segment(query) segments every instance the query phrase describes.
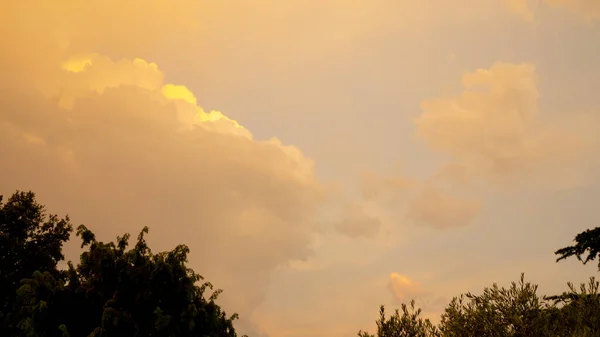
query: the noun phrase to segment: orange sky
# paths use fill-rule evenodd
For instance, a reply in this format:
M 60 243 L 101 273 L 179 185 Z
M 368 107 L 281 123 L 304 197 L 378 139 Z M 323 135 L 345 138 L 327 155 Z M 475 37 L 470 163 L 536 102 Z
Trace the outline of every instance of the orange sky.
M 252 336 L 300 337 L 355 336 L 359 329 L 373 329 L 379 304 L 394 306 L 415 297 L 427 316 L 435 318 L 454 295 L 517 279 L 522 271 L 545 292 L 563 290 L 567 281 L 582 282 L 595 271 L 571 261 L 554 264 L 553 251 L 568 244 L 577 232 L 597 225 L 600 217 L 594 207 L 600 192 L 598 185 L 600 101 L 595 88 L 600 88 L 600 4 L 594 0 L 442 0 L 306 1 L 180 0 L 77 1 L 8 0 L 0 3 L 0 159 L 0 194 L 32 189 L 51 212 L 69 213 L 75 223 L 84 223 L 105 240 L 149 226 L 151 244 L 159 251 L 183 242 L 191 247 L 191 266 L 224 291 L 221 302 L 227 311 L 240 313 L 239 330 Z M 77 250 L 75 244 L 66 249 L 72 259 Z

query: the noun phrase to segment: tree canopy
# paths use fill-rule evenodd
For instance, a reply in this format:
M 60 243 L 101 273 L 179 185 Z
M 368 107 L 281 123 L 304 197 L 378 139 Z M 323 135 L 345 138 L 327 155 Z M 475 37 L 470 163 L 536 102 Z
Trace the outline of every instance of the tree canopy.
M 0 301 L 0 336 L 77 337 L 190 336 L 237 337 L 233 324 L 238 315 L 228 316 L 215 302 L 220 292 L 186 265 L 189 248 L 182 244 L 169 251 L 154 254 L 148 246 L 144 237 L 149 232 L 146 227 L 140 232 L 134 245 L 129 249 L 130 234 L 126 234 L 109 243 L 97 241 L 93 232 L 83 225 L 77 228 L 76 234 L 81 240 L 81 247 L 85 249 L 77 266 L 69 261 L 67 270 L 58 269 L 58 262 L 64 259 L 61 248 L 69 239 L 73 228 L 67 217 L 61 219 L 55 215 L 47 215 L 43 206 L 37 203 L 33 192 L 17 192 L 5 203 L 0 202 Z
M 575 256 L 580 261 L 585 264 L 596 259 L 600 253 L 600 227 L 596 227 L 596 228 L 577 234 L 574 240 L 576 244 L 572 246 L 568 246 L 560 249 L 555 252 L 555 255 L 558 255 L 557 262 L 570 257 Z M 599 260 L 598 267 L 600 271 L 600 262 Z M 583 257 L 586 254 L 587 252 L 587 256 Z

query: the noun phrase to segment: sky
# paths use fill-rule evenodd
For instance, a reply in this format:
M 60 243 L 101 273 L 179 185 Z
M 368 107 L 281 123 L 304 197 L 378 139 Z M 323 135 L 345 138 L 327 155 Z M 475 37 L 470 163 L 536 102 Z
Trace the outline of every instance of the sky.
M 164 251 L 182 243 L 191 247 L 190 266 L 224 291 L 219 301 L 227 312 L 239 312 L 238 331 L 257 337 L 354 337 L 360 328 L 373 331 L 380 304 L 392 309 L 413 298 L 434 322 L 452 297 L 469 291 L 478 292 L 496 282 L 506 286 L 524 271 L 526 280 L 539 284 L 541 294 L 565 291 L 567 281 L 581 283 L 596 274 L 596 266 L 581 266 L 576 260 L 555 263 L 554 251 L 570 244 L 577 233 L 600 224 L 600 214 L 594 207 L 600 195 L 600 94 L 600 2 L 593 0 L 369 0 L 129 0 L 79 1 L 8 0 L 0 2 L 0 194 L 7 196 L 18 190 L 33 190 L 50 213 L 69 214 L 74 224 L 85 224 L 105 241 L 127 232 L 137 234 L 144 225 L 150 228 L 148 240 L 154 251 Z M 77 259 L 77 240 L 65 248 L 68 259 Z

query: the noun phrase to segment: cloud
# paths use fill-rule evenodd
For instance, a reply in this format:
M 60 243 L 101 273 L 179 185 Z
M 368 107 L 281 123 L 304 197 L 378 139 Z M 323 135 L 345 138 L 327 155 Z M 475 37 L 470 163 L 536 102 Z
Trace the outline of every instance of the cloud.
M 23 84 L 43 90 L 48 94 L 56 94 L 48 91 L 48 86 L 53 86 L 54 78 L 62 76 L 61 69 L 54 66 L 57 62 L 63 62 L 66 58 L 81 53 L 99 53 L 116 59 L 127 58 L 131 59 L 142 56 L 166 38 L 175 35 L 186 37 L 197 32 L 198 22 L 195 15 L 201 11 L 200 2 L 191 0 L 157 1 L 150 2 L 138 0 L 123 2 L 112 0 L 97 2 L 84 2 L 73 0 L 49 3 L 41 0 L 26 0 L 24 1 L 5 1 L 0 4 L 0 10 L 3 14 L 3 21 L 0 27 L 0 38 L 9 48 L 4 48 L 0 56 L 0 62 L 5 72 L 0 82 L 1 86 L 12 86 Z
M 466 167 L 474 178 L 502 184 L 522 182 L 524 178 L 539 182 L 561 184 L 561 179 L 569 179 L 585 157 L 585 153 L 595 141 L 588 127 L 575 114 L 559 120 L 544 117 L 538 107 L 537 73 L 534 66 L 530 64 L 495 63 L 488 69 L 481 69 L 465 74 L 462 79 L 463 90 L 459 95 L 429 100 L 422 102 L 422 113 L 415 121 L 418 137 L 435 150 L 451 155 L 453 164 Z
M 58 6 L 41 1 L 3 2 L 0 9 L 9 21 L 1 24 L 0 37 L 6 46 L 0 56 L 0 158 L 7 158 L 0 167 L 0 193 L 9 194 L 18 189 L 35 191 L 52 212 L 69 213 L 76 223 L 85 223 L 106 241 L 126 232 L 135 233 L 147 224 L 151 231 L 149 242 L 159 251 L 181 243 L 190 245 L 192 267 L 224 290 L 222 302 L 227 310 L 240 312 L 245 330 L 253 328 L 248 321 L 252 312 L 264 298 L 272 272 L 289 261 L 306 259 L 311 254 L 310 243 L 313 239 L 315 218 L 326 204 L 327 188 L 314 178 L 314 162 L 295 147 L 283 145 L 277 138 L 258 140 L 238 122 L 217 111 L 206 111 L 198 105 L 196 96 L 185 86 L 165 81 L 167 77 L 156 62 L 143 59 L 144 53 L 156 40 L 194 27 L 193 13 L 199 10 L 195 1 L 173 1 L 90 2 L 68 1 L 69 6 Z M 72 258 L 76 248 L 68 248 Z
M 494 17 L 489 5 L 463 7 L 451 2 L 378 2 L 316 1 L 293 2 L 262 0 L 244 3 L 236 0 L 208 1 L 185 0 L 63 1 L 22 0 L 0 2 L 0 40 L 4 42 L 0 58 L 0 154 L 0 193 L 8 194 L 17 189 L 33 189 L 52 212 L 69 213 L 76 223 L 86 223 L 104 240 L 126 232 L 136 233 L 143 225 L 149 225 L 151 246 L 159 251 L 183 242 L 191 246 L 191 266 L 225 291 L 221 299 L 227 310 L 241 313 L 241 332 L 258 329 L 249 321 L 265 298 L 273 272 L 339 271 L 344 286 L 326 302 L 331 319 L 325 319 L 316 311 L 310 323 L 335 326 L 342 334 L 348 317 L 335 301 L 337 294 L 357 289 L 350 274 L 371 268 L 406 236 L 402 223 L 385 212 L 410 215 L 415 223 L 438 228 L 467 225 L 466 205 L 477 203 L 439 185 L 450 180 L 468 187 L 477 176 L 490 180 L 497 167 L 488 162 L 498 154 L 481 157 L 477 150 L 440 147 L 443 152 L 452 154 L 452 159 L 431 183 L 404 176 L 366 176 L 362 193 L 371 204 L 358 202 L 345 208 L 341 222 L 330 221 L 339 233 L 324 233 L 320 247 L 314 247 L 321 231 L 315 230 L 331 212 L 330 189 L 314 177 L 314 163 L 299 148 L 284 145 L 276 138 L 255 137 L 245 123 L 259 107 L 239 108 L 234 117 L 209 109 L 200 86 L 216 88 L 237 100 L 240 93 L 228 84 L 247 81 L 245 88 L 269 88 L 265 81 L 277 84 L 283 78 L 298 83 L 285 99 L 272 94 L 277 106 L 304 106 L 325 131 L 329 122 L 338 123 L 340 116 L 325 116 L 305 89 L 321 79 L 338 77 L 325 60 L 338 64 L 341 57 L 373 55 L 386 38 L 406 41 L 399 51 L 414 49 L 417 56 L 425 37 L 438 38 L 437 29 L 446 29 L 448 22 Z M 285 321 L 288 314 L 278 296 L 283 293 L 316 300 L 287 283 L 274 296 L 272 312 L 281 313 L 278 322 Z M 359 299 L 349 300 L 357 318 L 364 312 L 363 295 L 376 288 L 386 295 L 384 286 L 365 285 Z M 348 203 L 345 197 L 334 200 L 335 207 Z M 333 283 L 319 282 L 326 292 Z M 346 98 L 348 91 L 344 87 L 338 91 Z M 372 79 L 382 83 L 387 79 L 376 76 Z M 528 127 L 540 131 L 536 121 Z M 362 63 L 356 59 L 343 67 Z M 315 336 L 324 330 L 312 327 Z M 393 70 L 380 72 L 395 77 Z M 371 296 L 375 308 L 379 297 Z M 371 240 L 353 240 L 361 235 Z M 294 334 L 289 328 L 281 336 Z
M 356 204 L 352 204 L 346 206 L 343 212 L 341 221 L 335 224 L 335 229 L 339 232 L 352 238 L 363 237 L 373 237 L 378 233 L 381 227 L 381 221 L 380 219 L 369 214 L 360 206 Z
M 247 314 L 261 302 L 272 270 L 292 259 L 302 259 L 308 256 L 314 217 L 326 190 L 315 179 L 312 172 L 313 163 L 296 148 L 285 146 L 275 139 L 266 141 L 254 141 L 249 132 L 226 118 L 210 120 L 210 115 L 188 101 L 166 95 L 160 90 L 125 84 L 111 87 L 101 92 L 87 91 L 83 98 L 72 99 L 71 108 L 60 107 L 61 98 L 47 99 L 38 94 L 4 90 L 0 98 L 1 157 L 12 159 L 0 166 L 0 175 L 11 179 L 3 179 L 0 188 L 5 194 L 17 189 L 31 189 L 39 193 L 41 201 L 73 215 L 74 221 L 86 223 L 103 238 L 109 239 L 125 231 L 135 232 L 147 224 L 151 229 L 151 239 L 159 249 L 166 249 L 178 243 L 187 243 L 192 250 L 192 265 L 217 285 L 227 290 L 224 296 L 232 309 Z M 76 89 L 93 88 L 93 84 L 83 81 Z
M 394 300 L 398 303 L 408 302 L 414 299 L 418 299 L 430 294 L 429 291 L 427 291 L 417 282 L 404 275 L 394 272 L 390 273 L 388 283 L 388 289 L 393 296 Z
M 405 275 L 393 272 L 389 274 L 387 289 L 392 295 L 392 304 L 397 305 L 410 303 L 413 299 L 415 302 L 415 307 L 420 308 L 423 312 L 423 317 L 428 318 L 435 323 L 439 320 L 439 316 L 443 311 L 449 301 L 443 296 L 438 296 L 432 291 L 426 288 L 420 283 Z
M 340 45 L 362 38 L 378 20 L 375 14 L 381 11 L 379 4 L 313 1 L 298 3 L 264 0 L 245 5 L 232 0 L 214 2 L 185 0 L 147 2 L 142 0 L 87 2 L 67 0 L 51 4 L 42 0 L 4 1 L 0 5 L 4 20 L 0 25 L 0 37 L 5 47 L 0 55 L 0 157 L 11 159 L 0 164 L 0 194 L 10 194 L 16 189 L 33 189 L 52 212 L 69 213 L 75 222 L 88 224 L 104 241 L 149 225 L 151 246 L 160 251 L 183 242 L 191 247 L 191 266 L 225 291 L 221 298 L 226 310 L 240 312 L 242 332 L 258 329 L 249 321 L 256 307 L 264 300 L 272 273 L 293 261 L 303 261 L 312 256 L 311 244 L 315 236 L 315 221 L 329 205 L 330 189 L 314 177 L 314 163 L 298 148 L 282 144 L 277 138 L 259 140 L 239 122 L 220 112 L 201 108 L 202 96 L 173 79 L 173 71 L 187 72 L 187 68 L 208 64 L 218 70 L 214 87 L 227 82 L 229 62 L 243 50 L 255 64 L 268 63 L 270 70 L 320 58 L 327 52 L 338 52 Z M 359 206 L 348 206 L 336 228 L 350 239 L 357 236 L 375 237 L 381 227 L 380 220 Z M 336 263 L 350 259 L 343 255 L 331 259 Z M 74 245 L 67 253 L 74 257 Z M 343 249 L 353 245 L 344 241 Z M 201 80 L 211 82 L 213 75 Z M 203 73 L 196 70 L 187 75 Z
M 480 69 L 464 74 L 462 78 L 462 90 L 459 94 L 423 101 L 421 114 L 414 120 L 418 139 L 423 141 L 433 150 L 441 154 L 441 164 L 433 169 L 435 173 L 420 179 L 414 179 L 401 175 L 383 176 L 370 172 L 363 174 L 361 188 L 363 197 L 367 200 L 376 200 L 395 214 L 404 207 L 405 216 L 415 224 L 440 229 L 463 227 L 473 222 L 483 207 L 481 199 L 482 188 L 494 188 L 531 187 L 547 189 L 559 189 L 579 186 L 595 178 L 591 172 L 597 163 L 598 137 L 593 127 L 597 124 L 597 117 L 575 113 L 565 114 L 560 117 L 544 115 L 538 106 L 538 75 L 533 64 L 514 64 L 498 62 L 487 69 Z

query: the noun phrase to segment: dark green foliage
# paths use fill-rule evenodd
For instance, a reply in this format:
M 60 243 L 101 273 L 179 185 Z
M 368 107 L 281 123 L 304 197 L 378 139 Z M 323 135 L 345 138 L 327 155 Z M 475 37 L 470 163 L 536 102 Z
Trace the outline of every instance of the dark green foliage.
M 57 268 L 57 263 L 63 259 L 62 246 L 69 238 L 72 228 L 68 217 L 61 219 L 54 215 L 47 215 L 43 206 L 36 202 L 34 192 L 16 192 L 4 204 L 0 195 L 0 336 L 14 335 L 16 326 L 16 295 L 22 279 L 32 276 L 34 272 L 47 273 L 53 277 L 60 277 L 61 273 Z
M 142 229 L 133 248 L 129 249 L 129 234 L 117 238 L 116 242 L 105 243 L 97 241 L 94 234 L 82 224 L 75 233 L 83 240 L 81 247 L 86 249 L 81 255 L 79 264 L 75 266 L 69 262 L 67 271 L 58 270 L 56 264 L 62 258 L 61 249 L 72 229 L 67 219 L 60 220 L 54 216 L 44 219 L 43 207 L 35 203 L 34 193 L 16 193 L 2 209 L 1 236 L 2 240 L 2 282 L 11 287 L 2 292 L 4 303 L 2 336 L 61 337 L 117 337 L 154 336 L 158 337 L 185 336 L 236 337 L 233 322 L 237 315 L 228 317 L 215 302 L 220 290 L 216 290 L 205 298 L 205 292 L 213 289 L 209 282 L 198 284 L 202 277 L 186 266 L 189 249 L 182 244 L 171 251 L 153 254 L 144 239 L 149 228 Z
M 600 295 L 598 292 L 599 284 L 592 276 L 588 284 L 581 284 L 578 292 L 572 283 L 568 283 L 569 290 L 559 295 L 550 296 L 546 299 L 553 301 L 555 318 L 558 323 L 556 324 L 561 336 L 572 333 L 576 336 L 600 336 Z
M 537 296 L 537 286 L 525 281 L 523 273 L 518 283 L 512 282 L 509 288 L 499 287 L 496 283 L 490 288 L 485 288 L 481 295 L 476 295 L 469 293 L 454 298 L 444 311 L 440 325 L 440 330 L 444 336 L 471 336 L 474 332 L 476 336 L 504 337 L 547 336 L 543 331 L 547 326 L 545 319 L 545 309 L 546 303 Z

